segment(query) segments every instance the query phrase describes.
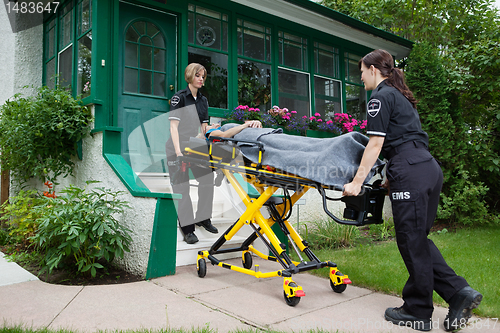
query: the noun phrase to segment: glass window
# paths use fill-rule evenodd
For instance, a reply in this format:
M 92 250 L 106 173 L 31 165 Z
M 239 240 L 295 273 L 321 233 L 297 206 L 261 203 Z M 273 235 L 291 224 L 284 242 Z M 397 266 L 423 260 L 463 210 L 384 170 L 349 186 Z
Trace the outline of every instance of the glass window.
M 91 31 L 79 39 L 78 46 L 78 70 L 77 89 L 78 93 L 85 97 L 90 95 L 91 82 L 91 65 L 92 61 L 91 57 L 92 43 L 92 35 Z
M 58 70 L 59 75 L 58 79 L 59 81 L 59 85 L 63 87 L 68 87 L 70 90 L 72 87 L 72 82 L 73 60 L 73 49 L 72 44 L 65 49 L 59 53 L 58 62 L 59 67 Z
M 166 96 L 166 57 L 165 40 L 163 35 L 156 25 L 150 22 L 144 21 L 136 21 L 127 28 L 125 35 L 125 54 L 124 83 L 123 87 L 126 92 L 154 95 L 163 97 Z
M 73 2 L 71 1 L 61 10 L 61 14 L 59 22 L 59 41 L 60 41 L 59 45 L 60 49 L 62 49 L 73 41 Z
M 55 56 L 57 52 L 56 49 L 56 20 L 54 19 L 45 24 L 44 30 L 45 30 L 44 52 L 45 66 L 45 82 L 48 87 L 54 88 L 56 83 L 55 81 L 56 69 L 56 58 Z
M 238 53 L 239 55 L 263 61 L 270 62 L 271 60 L 271 29 L 263 26 L 239 19 L 238 20 L 237 34 L 238 42 Z
M 207 98 L 210 107 L 228 109 L 228 100 L 227 96 L 228 92 L 227 85 L 228 87 L 228 58 L 227 54 L 207 50 L 193 47 L 188 47 L 188 62 L 190 63 L 194 62 L 202 64 L 207 70 L 208 74 L 204 86 L 201 91 Z
M 243 59 L 239 59 L 238 68 L 238 104 L 258 108 L 262 111 L 267 110 L 271 108 L 271 67 L 270 65 Z
M 315 72 L 321 75 L 340 79 L 339 66 L 339 56 L 338 49 L 321 43 L 315 42 L 314 52 L 315 62 Z
M 77 25 L 78 29 L 77 33 L 79 36 L 85 33 L 90 29 L 92 25 L 91 10 L 91 0 L 84 0 L 79 2 L 77 7 L 78 9 L 78 23 Z
M 278 69 L 279 99 L 279 106 L 288 108 L 290 110 L 295 110 L 299 116 L 310 116 L 309 79 L 309 74 L 280 68 Z
M 324 119 L 333 119 L 335 113 L 342 113 L 341 92 L 341 82 L 327 78 L 315 76 L 314 80 L 315 84 L 315 112 L 320 113 Z
M 279 64 L 289 67 L 301 70 L 308 70 L 307 53 L 307 39 L 297 36 L 280 31 L 279 34 Z
M 189 33 L 188 42 L 200 46 L 227 52 L 228 50 L 228 16 L 212 10 L 190 4 L 188 6 L 188 23 Z
M 192 4 L 188 4 L 188 63 L 196 62 L 201 64 L 207 69 L 208 75 L 204 86 L 200 91 L 208 98 L 209 107 L 227 109 L 228 107 L 228 15 L 209 9 Z
M 48 21 L 44 25 L 44 44 L 45 84 L 50 87 L 55 87 L 56 83 L 54 78 L 58 75 L 58 84 L 73 89 L 73 93 L 85 97 L 90 95 L 91 89 L 92 47 L 92 0 L 74 0 L 68 2 Z
M 354 85 L 350 84 L 346 84 L 346 108 L 345 112 L 351 115 L 357 119 L 366 119 L 366 106 L 367 102 L 366 97 L 366 92 L 363 86 Z
M 359 69 L 359 64 L 358 66 L 359 60 L 363 57 L 348 53 L 346 52 L 344 56 L 345 58 L 345 80 L 352 83 L 362 84 L 361 77 L 361 73 Z

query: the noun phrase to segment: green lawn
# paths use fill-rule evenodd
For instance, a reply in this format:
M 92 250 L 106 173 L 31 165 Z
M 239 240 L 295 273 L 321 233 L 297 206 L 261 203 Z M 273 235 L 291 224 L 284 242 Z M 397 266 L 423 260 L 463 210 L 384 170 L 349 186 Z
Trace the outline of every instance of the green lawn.
M 479 316 L 500 318 L 500 291 L 499 287 L 500 265 L 500 226 L 469 229 L 461 229 L 456 232 L 434 233 L 430 237 L 441 251 L 448 264 L 460 275 L 465 277 L 471 286 L 482 293 L 484 297 L 480 307 L 473 312 Z M 391 241 L 378 244 L 359 246 L 352 248 L 336 250 L 319 250 L 314 252 L 321 260 L 331 260 L 335 262 L 343 273 L 348 275 L 355 285 L 400 296 L 408 275 L 395 241 Z M 448 305 L 434 292 L 434 303 L 444 306 Z M 325 269 L 313 271 L 311 273 L 327 277 L 329 272 Z

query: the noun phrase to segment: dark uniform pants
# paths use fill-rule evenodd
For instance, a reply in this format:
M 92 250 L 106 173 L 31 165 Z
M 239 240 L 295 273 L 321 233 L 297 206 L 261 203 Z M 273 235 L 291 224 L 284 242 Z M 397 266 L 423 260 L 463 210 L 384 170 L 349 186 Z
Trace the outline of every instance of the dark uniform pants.
M 206 168 L 196 165 L 192 165 L 183 170 L 181 166 L 168 164 L 169 174 L 171 178 L 172 187 L 174 193 L 182 194 L 182 198 L 178 202 L 178 211 L 177 211 L 179 223 L 184 234 L 194 232 L 195 228 L 195 223 L 200 222 L 206 219 L 210 219 L 212 215 L 212 210 L 214 190 L 214 178 L 212 168 Z M 193 175 L 198 182 L 198 203 L 196 217 L 194 216 L 191 198 L 190 196 L 189 169 L 191 169 Z M 169 162 L 175 161 L 177 157 L 166 157 Z
M 432 317 L 433 307 L 432 297 L 434 289 L 446 302 L 459 290 L 468 285 L 465 279 L 459 276 L 449 267 L 433 242 L 427 238 L 436 216 L 443 179 L 443 173 L 438 163 L 425 148 L 416 148 L 413 142 L 395 148 L 400 148 L 388 162 L 387 172 L 390 188 L 390 196 L 392 207 L 398 247 L 408 271 L 409 276 L 402 293 L 405 311 L 419 318 L 428 318 Z

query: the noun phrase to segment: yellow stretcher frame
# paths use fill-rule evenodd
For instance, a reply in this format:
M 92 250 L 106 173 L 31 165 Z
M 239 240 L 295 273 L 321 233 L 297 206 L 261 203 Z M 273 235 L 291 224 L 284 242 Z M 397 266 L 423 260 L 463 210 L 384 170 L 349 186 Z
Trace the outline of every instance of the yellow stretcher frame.
M 295 203 L 310 189 L 316 189 L 322 194 L 325 211 L 339 223 L 355 225 L 361 225 L 365 222 L 374 223 L 373 216 L 362 215 L 363 219 L 360 223 L 360 217 L 355 221 L 342 220 L 336 217 L 326 209 L 325 189 L 333 189 L 319 183 L 271 168 L 265 168 L 261 165 L 263 148 L 259 142 L 250 142 L 259 146 L 259 163 L 237 163 L 233 161 L 238 156 L 238 148 L 234 146 L 224 146 L 214 143 L 214 139 L 224 141 L 235 141 L 234 139 L 220 138 L 211 138 L 208 147 L 202 145 L 195 148 L 185 148 L 184 156 L 179 158 L 180 162 L 191 163 L 207 166 L 222 172 L 247 208 L 236 222 L 227 229 L 212 246 L 209 250 L 199 251 L 197 258 L 197 270 L 199 277 L 203 278 L 206 274 L 206 259 L 214 265 L 259 278 L 284 277 L 283 294 L 287 305 L 292 306 L 297 305 L 305 294 L 301 286 L 297 285 L 292 279 L 293 274 L 309 270 L 329 267 L 329 274 L 330 286 L 334 292 L 340 293 L 344 291 L 351 280 L 339 271 L 336 264 L 330 261 L 323 262 L 319 260 L 287 219 Z M 263 259 L 276 262 L 282 264 L 282 269 L 269 272 L 262 272 L 256 269 L 252 270 L 252 257 L 250 252 Z M 224 244 L 235 236 L 246 224 L 253 229 L 253 233 L 238 247 L 220 249 Z M 284 233 L 300 259 L 300 262 L 292 260 L 286 252 L 286 246 L 280 241 L 271 227 L 277 222 Z M 214 255 L 241 251 L 243 267 L 229 264 L 218 260 Z M 255 198 L 251 197 L 236 178 L 235 173 L 241 174 L 245 181 L 254 186 L 260 195 Z M 261 239 L 273 255 L 267 255 L 254 248 L 252 244 L 257 238 Z M 285 195 L 284 201 L 274 196 L 278 189 L 285 189 L 286 194 L 290 190 L 294 191 L 293 195 Z M 261 209 L 264 205 L 268 207 L 270 214 L 269 218 L 262 216 Z M 307 256 L 307 261 L 303 259 L 302 254 Z M 220 152 L 224 157 L 215 155 Z

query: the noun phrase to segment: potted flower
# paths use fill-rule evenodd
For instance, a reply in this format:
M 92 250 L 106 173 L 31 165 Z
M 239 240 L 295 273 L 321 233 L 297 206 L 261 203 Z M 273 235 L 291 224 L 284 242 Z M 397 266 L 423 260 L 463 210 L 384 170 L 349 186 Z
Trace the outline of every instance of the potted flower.
M 247 120 L 258 120 L 262 121 L 262 114 L 260 113 L 260 109 L 256 108 L 251 108 L 247 105 L 239 105 L 231 111 L 225 115 L 226 121 L 223 122 L 224 124 L 233 122 L 234 123 L 242 123 Z
M 346 113 L 335 113 L 334 118 L 335 122 L 338 123 L 342 131 L 342 133 L 348 133 L 353 131 L 357 131 L 362 133 L 366 133 L 366 129 L 367 121 L 365 120 L 361 120 L 363 121 L 358 120 Z
M 329 135 L 325 132 L 324 132 L 320 129 L 320 125 L 323 125 L 324 122 L 319 113 L 315 113 L 314 115 L 309 117 L 305 116 L 302 117 L 303 119 L 307 124 L 307 128 L 306 135 L 309 137 L 317 137 L 319 138 L 324 137 L 328 137 Z
M 285 134 L 301 135 L 304 131 L 304 124 L 297 116 L 297 111 L 290 111 L 286 108 L 281 108 L 278 106 L 274 106 L 263 116 L 262 121 L 264 127 L 282 128 Z
M 326 121 L 322 121 L 318 126 L 318 132 L 319 132 L 317 137 L 334 137 L 339 135 L 343 133 L 339 126 L 337 126 L 332 120 L 328 120 Z

